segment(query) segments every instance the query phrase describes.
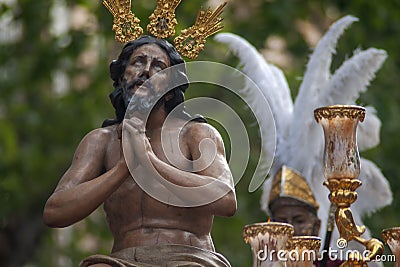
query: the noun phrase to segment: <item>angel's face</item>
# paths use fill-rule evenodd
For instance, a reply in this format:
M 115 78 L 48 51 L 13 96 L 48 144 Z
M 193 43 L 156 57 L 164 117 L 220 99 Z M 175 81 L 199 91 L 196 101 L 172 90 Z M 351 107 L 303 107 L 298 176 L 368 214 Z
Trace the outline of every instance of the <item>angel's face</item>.
M 306 204 L 302 203 L 298 200 L 292 199 L 293 201 L 285 199 L 285 201 L 280 201 L 280 199 L 276 199 L 273 203 L 270 208 L 272 215 L 272 221 L 288 223 L 294 226 L 294 235 L 297 236 L 318 236 L 319 231 L 320 227 L 320 221 L 316 215 L 316 211 L 314 212 L 311 207 L 307 207 Z

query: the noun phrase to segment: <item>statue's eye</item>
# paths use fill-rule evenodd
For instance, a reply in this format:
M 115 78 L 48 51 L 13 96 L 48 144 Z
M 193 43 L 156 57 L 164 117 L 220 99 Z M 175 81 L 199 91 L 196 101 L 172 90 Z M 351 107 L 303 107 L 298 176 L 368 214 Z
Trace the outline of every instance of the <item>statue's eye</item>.
M 155 68 L 153 69 L 160 71 L 166 68 L 166 65 L 162 62 L 158 61 L 160 62 L 156 62 L 153 67 Z
M 140 57 L 137 57 L 139 58 L 134 58 L 136 59 L 132 60 L 130 64 L 134 66 L 140 66 L 144 64 L 145 64 L 145 59 Z

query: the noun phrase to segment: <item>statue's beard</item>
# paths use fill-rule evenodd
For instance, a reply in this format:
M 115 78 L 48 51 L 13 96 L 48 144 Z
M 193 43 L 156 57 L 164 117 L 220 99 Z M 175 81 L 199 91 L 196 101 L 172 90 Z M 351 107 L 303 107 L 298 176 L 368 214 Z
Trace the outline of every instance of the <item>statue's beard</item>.
M 164 101 L 162 95 L 162 90 L 157 94 L 152 83 L 145 79 L 138 78 L 134 80 L 128 84 L 124 78 L 122 85 L 122 89 L 124 102 L 127 109 L 127 113 L 130 114 L 133 112 L 137 111 L 143 114 L 149 113 L 153 108 L 159 108 Z M 147 88 L 145 89 L 149 91 L 147 95 L 136 94 L 132 92 L 132 88 L 134 88 L 139 82 L 144 84 L 143 85 Z

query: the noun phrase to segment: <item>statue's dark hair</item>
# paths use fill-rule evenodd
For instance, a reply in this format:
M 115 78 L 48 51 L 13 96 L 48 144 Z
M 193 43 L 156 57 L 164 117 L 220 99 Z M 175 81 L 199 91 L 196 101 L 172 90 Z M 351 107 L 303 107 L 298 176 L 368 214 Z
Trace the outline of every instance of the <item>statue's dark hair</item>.
M 175 84 L 180 84 L 171 90 L 166 94 L 172 94 L 172 98 L 167 101 L 166 100 L 164 105 L 167 113 L 171 112 L 175 107 L 184 102 L 184 93 L 189 85 L 186 70 L 185 62 L 177 51 L 174 46 L 167 41 L 162 39 L 158 39 L 151 36 L 143 36 L 138 39 L 125 44 L 117 60 L 112 61 L 110 65 L 110 76 L 114 83 L 113 82 L 114 91 L 109 96 L 112 104 L 115 109 L 116 119 L 108 119 L 104 121 L 102 127 L 104 127 L 121 122 L 124 118 L 127 107 L 122 95 L 122 86 L 121 82 L 127 65 L 132 54 L 138 47 L 148 44 L 156 44 L 168 54 L 171 66 L 175 66 L 171 74 L 172 75 L 170 80 Z M 193 118 L 184 110 L 184 105 L 180 105 L 177 114 L 178 114 L 187 119 L 205 122 L 204 118 L 198 115 Z

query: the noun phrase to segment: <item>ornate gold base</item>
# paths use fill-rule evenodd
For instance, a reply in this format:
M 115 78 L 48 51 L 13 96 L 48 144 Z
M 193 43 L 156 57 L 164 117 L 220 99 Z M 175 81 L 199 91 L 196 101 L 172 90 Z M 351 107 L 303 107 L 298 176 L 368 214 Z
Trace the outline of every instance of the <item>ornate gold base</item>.
M 286 247 L 286 242 L 293 236 L 294 232 L 294 227 L 291 225 L 286 223 L 272 222 L 267 222 L 263 223 L 257 223 L 245 226 L 243 230 L 243 237 L 246 243 L 250 244 L 252 253 L 253 262 L 252 267 L 284 267 L 284 262 L 282 262 L 276 257 L 279 250 L 284 250 Z M 275 253 L 270 254 L 273 250 Z
M 347 241 L 353 240 L 365 246 L 370 252 L 368 255 L 356 264 L 352 264 L 354 265 L 362 264 L 370 261 L 376 258 L 377 255 L 382 255 L 384 248 L 383 243 L 377 239 L 374 238 L 367 240 L 360 237 L 365 231 L 365 226 L 357 226 L 354 221 L 350 207 L 350 205 L 356 201 L 357 197 L 356 189 L 361 185 L 361 181 L 354 179 L 330 179 L 324 182 L 324 184 L 330 191 L 329 198 L 331 202 L 337 206 L 335 217 L 336 224 L 341 237 Z
M 400 227 L 393 227 L 386 229 L 382 230 L 382 236 L 383 240 L 389 247 L 395 257 L 395 267 L 400 267 Z
M 321 244 L 321 240 L 319 237 L 311 236 L 294 236 L 290 239 L 289 239 L 286 245 L 288 255 L 287 253 L 286 257 L 287 257 L 286 267 L 312 267 L 314 266 L 313 262 L 318 258 L 318 255 Z M 299 257 L 292 257 L 295 255 L 299 255 Z

